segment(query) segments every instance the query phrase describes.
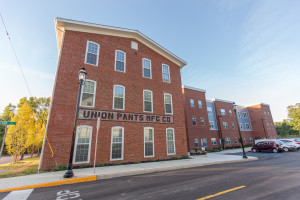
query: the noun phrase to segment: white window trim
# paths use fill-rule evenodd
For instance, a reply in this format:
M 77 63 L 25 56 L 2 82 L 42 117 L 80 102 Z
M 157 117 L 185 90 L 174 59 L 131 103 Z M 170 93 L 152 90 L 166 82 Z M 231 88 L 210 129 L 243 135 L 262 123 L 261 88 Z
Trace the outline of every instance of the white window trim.
M 89 41 L 87 41 L 86 49 L 85 58 L 85 62 L 83 63 L 94 66 L 98 66 L 99 59 L 100 45 L 99 44 L 92 41 L 87 40 Z M 88 63 L 87 62 L 87 58 L 88 48 L 88 44 L 91 43 L 98 45 L 96 46 L 98 46 L 97 50 L 97 54 L 96 65 L 95 65 Z
M 236 137 L 234 137 L 234 140 L 235 144 L 238 144 L 238 138 Z
M 87 81 L 94 82 L 94 94 L 93 101 L 93 105 L 91 106 L 82 105 L 83 90 L 84 86 L 84 84 L 81 91 L 80 106 L 81 107 L 94 107 L 95 106 L 95 102 L 96 90 L 97 82 L 93 80 L 87 79 L 86 78 L 86 83 Z
M 124 156 L 124 127 L 119 126 L 115 126 L 111 128 L 111 139 L 110 154 L 110 161 L 123 160 Z M 113 129 L 115 128 L 121 128 L 122 130 L 122 154 L 121 158 L 116 159 L 112 159 L 112 150 L 113 134 Z
M 199 148 L 199 139 L 197 138 L 194 139 L 195 148 Z M 197 139 L 197 144 L 196 142 Z M 195 145 L 198 144 L 197 146 Z
M 121 85 L 114 85 L 113 90 L 113 109 L 118 110 L 125 110 L 125 87 Z M 114 97 L 115 93 L 115 88 L 116 86 L 121 87 L 124 89 L 123 102 L 123 109 L 115 108 L 114 107 L 115 103 L 114 105 L 115 95 Z
M 152 127 L 144 127 L 144 156 L 145 158 L 150 157 L 155 157 L 155 151 L 154 146 L 155 148 L 154 141 L 154 128 Z M 145 129 L 152 129 L 153 136 L 153 140 L 152 144 L 153 148 L 153 155 L 151 156 L 147 156 L 146 157 L 145 152 L 146 154 L 145 149 L 146 151 L 145 146 L 145 141 L 146 143 L 145 138 Z
M 153 92 L 150 90 L 143 90 L 143 111 L 149 113 L 153 113 Z M 145 102 L 144 95 L 145 97 L 144 92 L 146 91 L 150 91 L 151 93 L 151 107 L 152 111 L 145 111 Z
M 204 117 L 200 117 L 200 125 L 203 126 L 205 126 L 205 121 Z M 203 125 L 202 124 L 202 120 L 201 119 L 203 119 Z
M 232 128 L 235 129 L 235 125 L 233 121 L 232 124 Z
M 241 130 L 242 128 L 243 130 L 243 124 L 241 122 L 239 125 Z
M 223 128 L 228 129 L 228 122 L 223 122 Z M 227 127 L 226 128 L 224 124 L 226 124 Z
M 213 115 L 213 112 L 212 107 L 207 107 L 207 111 L 208 115 Z
M 168 114 L 173 115 L 173 103 L 172 99 L 172 95 L 168 93 L 164 93 L 164 104 L 165 110 L 165 114 Z M 171 97 L 171 110 L 172 112 L 170 113 L 166 113 L 166 105 L 165 107 L 166 104 L 165 99 L 165 95 L 170 95 Z
M 207 147 L 208 146 L 207 139 L 208 138 L 204 138 L 202 139 L 203 143 L 203 147 Z M 205 140 L 206 142 L 204 142 Z M 204 144 L 206 143 L 206 145 Z
M 194 126 L 198 125 L 197 124 L 197 121 L 195 116 L 192 116 L 192 121 L 193 126 Z M 193 121 L 194 122 L 193 118 L 195 118 L 195 122 L 196 124 L 194 125 Z
M 198 108 L 201 109 L 203 108 L 202 104 L 202 101 L 200 100 L 198 100 L 198 104 Z M 201 103 L 199 104 L 200 101 Z M 201 104 L 201 108 L 200 106 Z
M 230 143 L 231 145 L 231 140 L 228 136 L 227 138 L 226 136 L 225 143 L 229 145 Z M 227 141 L 227 139 L 228 139 L 228 140 Z M 229 143 L 228 144 L 228 142 L 229 142 Z
M 220 109 L 221 115 L 226 116 L 226 110 L 224 109 Z M 225 112 L 222 112 L 223 111 Z
M 167 155 L 176 155 L 176 151 L 175 140 L 175 133 L 174 128 L 170 128 L 166 128 L 166 143 L 167 147 L 166 145 L 167 149 Z M 174 130 L 173 131 L 173 139 L 174 153 L 170 154 L 168 152 L 168 144 L 167 131 L 170 129 Z
M 248 118 L 248 115 L 247 112 L 243 112 L 243 116 L 244 118 Z M 245 113 L 247 116 L 247 117 L 245 117 Z
M 210 129 L 214 129 L 215 128 L 214 124 L 215 126 L 214 121 L 213 121 L 209 121 L 209 125 L 211 125 L 211 122 L 213 123 L 213 128 L 210 127 Z
M 240 112 L 238 110 L 237 112 L 238 118 L 241 118 Z
M 194 99 L 191 99 L 190 100 L 190 104 L 191 108 L 195 107 L 195 104 Z M 191 101 L 191 100 L 193 101 L 193 107 Z
M 162 64 L 162 76 L 163 82 L 170 83 L 171 83 L 170 70 L 170 69 L 169 65 L 165 64 Z M 164 81 L 163 76 L 164 72 L 163 71 L 163 65 L 169 66 L 168 67 L 169 71 L 168 69 L 169 73 L 169 75 L 168 73 L 169 77 L 169 81 Z
M 216 138 L 212 138 L 211 139 L 211 143 L 213 146 L 217 145 L 217 141 Z M 214 142 L 216 143 L 213 143 L 213 139 L 214 139 Z
M 248 123 L 245 123 L 245 128 L 248 130 L 250 130 L 250 124 Z M 248 128 L 247 129 L 247 124 L 248 124 Z
M 84 125 L 81 125 L 77 126 L 76 132 L 75 145 L 73 155 L 73 163 L 75 164 L 90 163 L 90 159 L 91 147 L 92 143 L 91 142 L 92 138 L 93 128 L 92 126 Z M 78 134 L 79 128 L 81 128 L 82 127 L 86 127 L 91 129 L 89 141 L 89 147 L 88 156 L 88 160 L 85 162 L 75 162 L 76 156 L 77 147 L 78 141 Z
M 144 78 L 152 79 L 152 64 L 150 59 L 144 58 L 142 60 L 142 75 Z M 149 77 L 145 77 L 144 74 L 144 60 L 148 60 L 150 63 L 150 78 Z
M 115 69 L 114 67 L 115 71 L 116 71 L 124 73 L 126 73 L 126 53 L 125 52 L 120 50 L 116 50 L 115 53 Z M 117 52 L 121 52 L 124 53 L 124 71 L 117 70 L 116 68 L 117 66 L 116 67 L 117 63 Z

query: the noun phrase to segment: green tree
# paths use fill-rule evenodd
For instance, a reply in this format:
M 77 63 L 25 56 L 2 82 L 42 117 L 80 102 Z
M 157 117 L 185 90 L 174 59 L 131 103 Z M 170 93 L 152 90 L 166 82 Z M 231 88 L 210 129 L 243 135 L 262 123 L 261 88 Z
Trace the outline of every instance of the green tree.
M 288 111 L 289 122 L 290 124 L 293 128 L 295 130 L 299 131 L 300 134 L 300 103 L 295 103 L 297 104 L 293 105 L 287 107 Z
M 283 122 L 276 122 L 274 123 L 275 125 L 276 130 L 278 135 L 283 136 L 281 137 L 285 137 L 291 135 L 296 135 L 298 134 L 297 130 L 296 132 L 290 124 L 289 126 L 289 122 L 287 120 L 283 120 Z

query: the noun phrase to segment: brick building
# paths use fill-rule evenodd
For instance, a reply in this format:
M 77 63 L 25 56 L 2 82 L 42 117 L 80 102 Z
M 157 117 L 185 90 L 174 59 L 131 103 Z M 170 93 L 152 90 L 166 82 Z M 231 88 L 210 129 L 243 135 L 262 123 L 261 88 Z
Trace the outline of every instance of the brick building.
M 60 164 L 67 165 L 69 157 L 75 116 L 76 104 L 78 92 L 78 71 L 84 66 L 87 72 L 87 80 L 83 87 L 80 104 L 79 117 L 77 125 L 73 163 L 77 165 L 81 164 L 92 165 L 94 157 L 97 118 L 101 117 L 101 123 L 98 140 L 96 163 L 112 163 L 117 162 L 121 163 L 162 159 L 169 159 L 175 156 L 180 157 L 187 154 L 187 148 L 184 106 L 182 95 L 180 69 L 187 63 L 138 31 L 64 19 L 56 18 L 56 29 L 59 57 L 47 129 L 47 138 L 53 150 L 54 158 L 49 147 L 45 142 L 41 169 L 51 169 L 56 165 L 55 160 Z M 205 107 L 205 98 L 203 102 Z

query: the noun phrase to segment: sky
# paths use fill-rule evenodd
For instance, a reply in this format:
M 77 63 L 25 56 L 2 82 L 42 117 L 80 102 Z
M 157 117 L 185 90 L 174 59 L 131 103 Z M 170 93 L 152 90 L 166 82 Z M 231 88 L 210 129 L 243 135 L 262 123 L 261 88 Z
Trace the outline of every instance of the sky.
M 240 105 L 250 105 L 262 102 L 270 105 L 274 121 L 281 121 L 287 118 L 287 106 L 300 103 L 300 1 L 296 0 L 192 0 L 185 1 L 169 0 L 134 0 L 88 1 L 71 0 L 59 1 L 55 0 L 47 1 L 29 0 L 23 1 L 7 0 L 0 0 L 0 10 L 30 89 L 33 96 L 40 97 L 51 97 L 57 65 L 58 57 L 54 20 L 57 17 L 138 30 L 188 63 L 181 71 L 182 84 L 206 90 L 207 99 L 215 98 L 233 101 Z M 20 98 L 30 96 L 8 40 L 2 23 L 0 23 L 0 114 L 9 103 L 17 104 Z

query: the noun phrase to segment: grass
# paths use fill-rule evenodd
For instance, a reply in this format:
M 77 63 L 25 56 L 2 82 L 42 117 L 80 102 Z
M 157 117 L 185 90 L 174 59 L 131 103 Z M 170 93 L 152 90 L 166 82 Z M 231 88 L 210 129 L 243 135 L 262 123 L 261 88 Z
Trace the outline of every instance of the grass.
M 25 159 L 14 164 L 13 162 L 0 165 L 0 170 L 10 170 L 5 172 L 0 173 L 0 178 L 5 178 L 19 176 L 31 174 L 36 174 L 38 171 L 38 167 L 40 158 L 38 155 L 37 157 L 29 158 Z

